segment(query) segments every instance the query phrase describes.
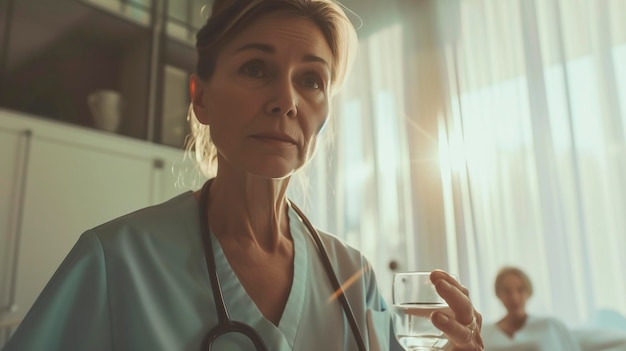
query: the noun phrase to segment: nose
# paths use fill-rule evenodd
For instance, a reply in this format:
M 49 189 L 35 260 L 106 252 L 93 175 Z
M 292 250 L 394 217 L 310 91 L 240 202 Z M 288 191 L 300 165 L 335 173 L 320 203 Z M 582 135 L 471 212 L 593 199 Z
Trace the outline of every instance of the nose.
M 278 81 L 273 84 L 273 88 L 266 106 L 267 113 L 273 116 L 286 116 L 293 119 L 297 114 L 297 93 L 294 88 L 293 84 L 289 81 L 284 81 L 282 82 Z

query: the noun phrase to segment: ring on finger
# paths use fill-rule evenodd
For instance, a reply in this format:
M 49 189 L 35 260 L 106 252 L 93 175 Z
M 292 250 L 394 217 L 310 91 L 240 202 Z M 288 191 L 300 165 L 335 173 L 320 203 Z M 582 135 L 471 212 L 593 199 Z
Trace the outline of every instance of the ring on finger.
M 465 325 L 470 331 L 471 332 L 468 340 L 467 343 L 470 343 L 474 338 L 476 332 L 477 326 L 477 321 L 475 317 L 474 317 L 472 321 L 469 324 Z

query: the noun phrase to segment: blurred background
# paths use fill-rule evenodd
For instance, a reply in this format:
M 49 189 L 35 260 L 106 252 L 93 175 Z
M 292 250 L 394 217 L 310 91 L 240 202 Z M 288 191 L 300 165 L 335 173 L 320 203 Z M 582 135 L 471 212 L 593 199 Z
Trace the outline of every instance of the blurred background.
M 352 8 L 362 16 L 360 56 L 337 106 L 334 144 L 328 157 L 318 157 L 312 181 L 314 187 L 311 211 L 322 210 L 316 220 L 361 248 L 376 268 L 382 289 L 390 296 L 390 262 L 397 270 L 424 270 L 443 268 L 459 275 L 487 322 L 503 317 L 504 311 L 494 294 L 494 277 L 502 265 L 517 265 L 528 273 L 536 288 L 528 307 L 530 313 L 555 315 L 571 326 L 587 323 L 605 308 L 626 313 L 626 145 L 624 139 L 626 116 L 626 22 L 620 18 L 626 11 L 626 2 L 621 0 L 519 0 L 439 0 L 354 3 Z
M 322 147 L 305 173 L 306 191 L 294 186 L 291 195 L 306 208 L 313 223 L 361 249 L 374 266 L 382 293 L 389 301 L 393 271 L 444 269 L 458 275 L 487 322 L 505 315 L 493 289 L 495 274 L 504 265 L 516 265 L 528 273 L 536 288 L 528 307 L 530 313 L 554 315 L 573 327 L 588 324 L 605 308 L 626 315 L 626 22 L 626 0 L 347 0 L 343 2 L 360 36 L 359 56 L 341 95 L 335 99 L 329 146 Z M 0 289 L 2 337 L 8 337 L 81 232 L 108 219 L 197 187 L 201 179 L 182 155 L 188 103 L 187 81 L 195 66 L 194 36 L 207 14 L 201 10 L 210 0 L 0 0 L 0 186 Z M 106 115 L 114 122 L 99 121 Z

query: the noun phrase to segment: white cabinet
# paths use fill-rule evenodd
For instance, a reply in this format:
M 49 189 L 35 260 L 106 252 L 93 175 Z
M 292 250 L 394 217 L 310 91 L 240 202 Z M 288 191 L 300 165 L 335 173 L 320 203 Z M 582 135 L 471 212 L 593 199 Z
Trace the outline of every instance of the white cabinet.
M 27 132 L 5 130 L 0 127 L 0 315 L 7 315 L 15 311 L 15 302 L 14 285 L 16 262 L 17 257 L 15 253 L 18 241 L 19 223 L 22 207 L 23 175 L 25 171 L 27 150 L 29 136 Z M 13 330 L 12 323 L 8 323 L 9 327 L 0 329 L 0 348 L 3 342 Z
M 0 254 L 0 277 L 2 284 L 0 299 L 4 308 L 0 317 L 0 324 L 11 325 L 21 320 L 81 233 L 87 229 L 124 214 L 168 199 L 192 187 L 193 166 L 183 160 L 183 151 L 106 133 L 34 119 L 4 110 L 0 110 L 0 236 L 2 243 Z M 183 179 L 186 186 L 176 186 L 179 170 L 190 170 Z M 0 335 L 0 348 L 9 333 L 6 328 Z

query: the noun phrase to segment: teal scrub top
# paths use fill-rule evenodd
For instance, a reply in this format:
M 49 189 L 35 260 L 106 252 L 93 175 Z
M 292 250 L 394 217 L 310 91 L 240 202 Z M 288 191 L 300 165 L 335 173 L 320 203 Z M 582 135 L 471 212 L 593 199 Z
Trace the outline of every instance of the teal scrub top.
M 87 231 L 82 235 L 44 289 L 6 346 L 5 351 L 52 350 L 201 350 L 204 337 L 217 323 L 215 304 L 207 270 L 200 229 L 198 204 L 191 192 L 186 192 L 164 203 L 134 212 Z M 356 343 L 339 301 L 333 298 L 333 290 L 310 234 L 294 210 L 289 209 L 289 218 L 295 253 L 293 285 L 278 327 L 266 319 L 248 295 L 229 264 L 216 238 L 212 235 L 217 268 L 226 305 L 232 319 L 248 324 L 257 330 L 270 350 L 357 350 Z M 360 252 L 333 236 L 319 231 L 339 280 L 343 284 L 368 350 L 401 350 L 391 332 L 390 315 L 377 288 L 374 274 L 369 264 Z M 226 334 L 217 340 L 213 350 L 253 350 L 250 342 L 239 334 Z

